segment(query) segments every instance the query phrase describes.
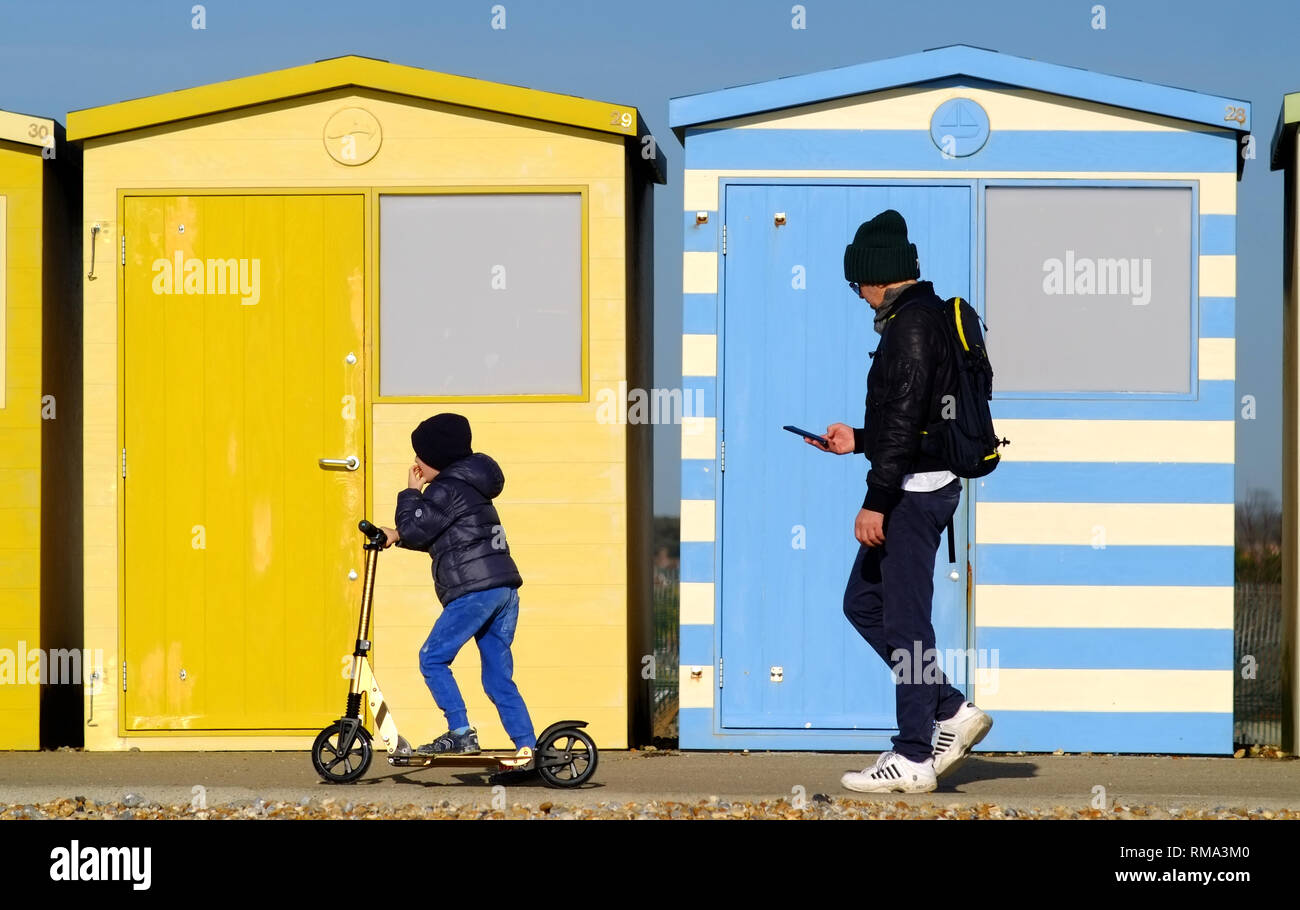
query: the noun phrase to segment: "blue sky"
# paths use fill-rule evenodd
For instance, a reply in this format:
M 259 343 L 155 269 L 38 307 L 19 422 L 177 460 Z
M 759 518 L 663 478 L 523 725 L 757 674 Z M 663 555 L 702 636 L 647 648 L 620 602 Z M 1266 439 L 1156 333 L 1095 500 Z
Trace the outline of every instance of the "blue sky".
M 491 29 L 493 0 L 263 2 L 220 0 L 206 3 L 206 30 L 190 28 L 192 1 L 125 0 L 111 4 L 81 0 L 0 1 L 0 108 L 65 119 L 68 111 L 353 53 L 463 75 L 636 105 L 669 157 L 669 184 L 656 190 L 656 386 L 675 387 L 680 383 L 681 148 L 666 124 L 670 97 L 965 43 L 1022 56 L 1251 101 L 1257 153 L 1238 188 L 1237 393 L 1256 395 L 1257 419 L 1237 422 L 1237 495 L 1257 486 L 1281 494 L 1281 364 L 1282 174 L 1268 170 L 1268 148 L 1283 93 L 1300 90 L 1300 66 L 1292 63 L 1300 29 L 1293 5 L 1284 2 L 1212 3 L 1202 0 L 1105 2 L 1106 30 L 1091 28 L 1093 0 L 943 0 L 890 4 L 858 0 L 805 0 L 807 29 L 791 29 L 791 0 L 662 0 L 654 4 L 545 0 L 505 0 L 507 29 Z M 677 512 L 677 428 L 656 428 L 656 512 Z

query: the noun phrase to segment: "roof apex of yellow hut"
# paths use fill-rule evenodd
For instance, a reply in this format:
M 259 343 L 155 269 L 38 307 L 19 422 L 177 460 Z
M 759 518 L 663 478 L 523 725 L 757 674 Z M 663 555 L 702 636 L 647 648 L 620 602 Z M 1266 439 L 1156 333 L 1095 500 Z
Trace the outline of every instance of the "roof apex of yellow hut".
M 427 70 L 355 54 L 320 60 L 313 63 L 71 112 L 68 117 L 68 139 L 82 140 L 191 119 L 342 88 L 356 87 L 567 125 L 636 139 L 650 134 L 636 107 Z M 662 154 L 657 154 L 653 166 L 662 183 Z

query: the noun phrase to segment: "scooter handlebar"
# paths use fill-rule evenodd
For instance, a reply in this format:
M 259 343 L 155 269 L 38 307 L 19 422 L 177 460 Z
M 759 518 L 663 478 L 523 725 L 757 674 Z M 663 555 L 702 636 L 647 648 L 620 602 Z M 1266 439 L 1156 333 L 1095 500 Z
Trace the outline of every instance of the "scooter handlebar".
M 372 544 L 383 544 L 387 539 L 384 531 L 379 527 L 362 518 L 358 525 L 359 530 L 363 533 Z

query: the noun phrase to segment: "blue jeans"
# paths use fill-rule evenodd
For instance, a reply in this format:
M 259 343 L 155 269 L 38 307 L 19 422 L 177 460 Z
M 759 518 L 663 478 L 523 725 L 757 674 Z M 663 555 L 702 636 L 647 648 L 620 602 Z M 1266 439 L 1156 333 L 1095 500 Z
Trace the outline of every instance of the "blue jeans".
M 513 680 L 513 659 L 510 649 L 518 620 L 518 590 L 511 587 L 499 587 L 460 596 L 446 605 L 419 653 L 420 668 L 434 700 L 443 711 L 451 731 L 468 725 L 466 707 L 450 668 L 451 662 L 471 637 L 476 640 L 481 655 L 482 681 L 485 692 L 496 707 L 506 732 L 517 748 L 536 746 L 536 738 L 526 706 Z
M 946 524 L 958 506 L 961 493 L 960 479 L 932 492 L 905 491 L 899 503 L 887 514 L 884 522 L 885 544 L 877 547 L 860 546 L 844 596 L 844 612 L 852 626 L 896 673 L 896 708 L 899 732 L 892 740 L 894 751 L 910 760 L 920 762 L 932 756 L 933 721 L 951 717 L 966 700 L 962 692 L 954 687 L 933 658 L 936 638 L 932 622 L 933 582 L 936 554 Z M 912 667 L 897 657 L 900 650 L 909 657 L 921 657 L 922 667 Z

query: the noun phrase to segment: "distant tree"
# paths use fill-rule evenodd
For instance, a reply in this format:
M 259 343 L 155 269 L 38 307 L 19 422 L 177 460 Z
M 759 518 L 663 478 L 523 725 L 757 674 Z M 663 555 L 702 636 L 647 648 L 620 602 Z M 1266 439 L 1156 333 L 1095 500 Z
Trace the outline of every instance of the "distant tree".
M 680 540 L 680 520 L 678 516 L 661 516 L 654 516 L 653 523 L 653 529 L 652 552 L 658 553 L 661 548 L 666 548 L 669 558 L 675 562 L 679 558 Z
M 1272 583 L 1281 581 L 1281 557 L 1282 511 L 1276 497 L 1269 490 L 1251 489 L 1243 500 L 1235 505 L 1235 564 L 1237 581 L 1248 583 Z

